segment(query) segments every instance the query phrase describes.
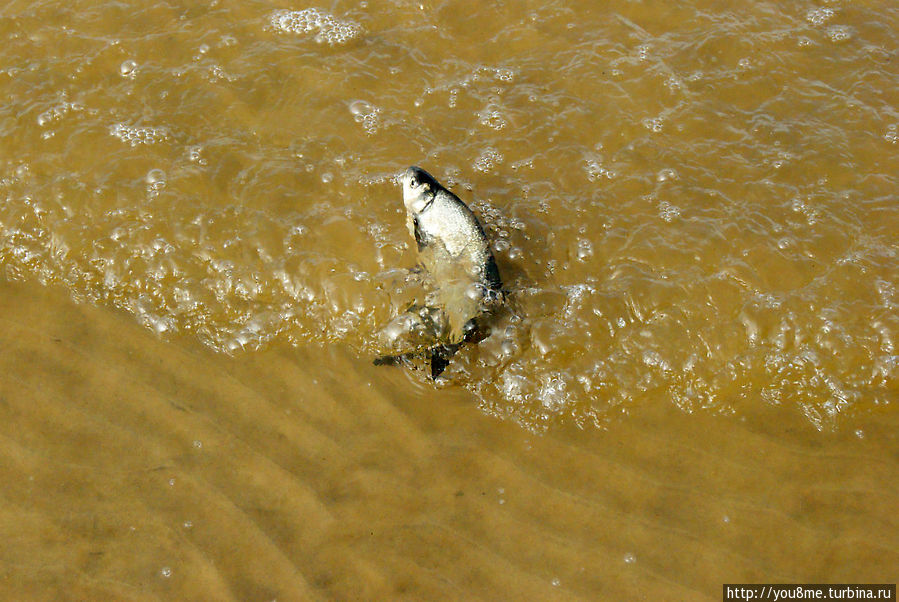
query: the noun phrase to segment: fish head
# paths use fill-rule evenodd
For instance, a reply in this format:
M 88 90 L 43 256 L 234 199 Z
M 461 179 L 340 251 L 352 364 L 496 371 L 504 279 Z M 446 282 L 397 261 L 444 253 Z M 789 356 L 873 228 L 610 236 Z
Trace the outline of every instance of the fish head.
M 433 200 L 436 194 L 441 188 L 440 184 L 426 171 L 416 166 L 411 166 L 403 173 L 402 180 L 404 204 L 408 212 L 413 215 L 416 215 L 424 210 Z

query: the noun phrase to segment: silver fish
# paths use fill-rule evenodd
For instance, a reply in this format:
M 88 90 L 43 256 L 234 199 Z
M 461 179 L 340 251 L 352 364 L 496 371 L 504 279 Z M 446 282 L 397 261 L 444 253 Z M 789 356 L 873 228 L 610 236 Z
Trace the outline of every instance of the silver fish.
M 420 340 L 428 341 L 426 352 L 430 360 L 431 376 L 436 379 L 448 364 L 450 359 L 463 342 L 476 342 L 485 337 L 483 318 L 503 303 L 502 281 L 489 242 L 477 218 L 467 205 L 423 169 L 412 165 L 402 175 L 403 195 L 409 231 L 416 243 L 419 261 L 431 280 L 432 289 L 423 305 L 413 305 L 384 330 L 395 336 L 403 324 L 414 325 Z M 377 358 L 376 364 L 395 363 L 416 353 L 412 352 L 400 355 Z

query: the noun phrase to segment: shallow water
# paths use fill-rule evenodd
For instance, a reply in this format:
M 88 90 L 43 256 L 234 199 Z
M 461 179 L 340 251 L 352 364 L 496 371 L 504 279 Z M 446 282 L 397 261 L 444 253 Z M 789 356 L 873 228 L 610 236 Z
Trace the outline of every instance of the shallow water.
M 40 307 L 63 316 L 72 311 L 66 297 L 97 310 L 86 327 L 95 345 L 111 309 L 157 334 L 127 331 L 132 350 L 154 341 L 153 363 L 191 348 L 197 371 L 215 379 L 241 365 L 246 382 L 272 377 L 267 358 L 286 370 L 295 363 L 344 387 L 321 393 L 322 431 L 347 447 L 353 421 L 324 417 L 347 390 L 365 400 L 365 382 L 381 388 L 374 406 L 388 413 L 416 398 L 454 399 L 463 424 L 498 430 L 472 443 L 479 471 L 490 472 L 501 437 L 547 437 L 547 449 L 539 470 L 561 491 L 572 485 L 549 466 L 572 462 L 572 483 L 589 474 L 608 437 L 630 440 L 642 425 L 659 430 L 658 450 L 717 428 L 738 442 L 718 457 L 697 459 L 681 489 L 707 495 L 698 469 L 767 449 L 774 467 L 790 466 L 796 451 L 779 452 L 778 438 L 797 431 L 809 450 L 836 445 L 841 471 L 830 483 L 841 491 L 854 466 L 873 463 L 863 488 L 895 501 L 895 486 L 874 485 L 884 475 L 895 481 L 896 441 L 884 424 L 895 424 L 899 387 L 897 250 L 899 171 L 899 9 L 887 2 L 713 3 L 529 3 L 497 7 L 473 3 L 342 2 L 307 6 L 217 0 L 210 3 L 13 2 L 0 10 L 0 134 L 0 260 L 6 280 L 66 291 Z M 437 386 L 418 373 L 366 366 L 379 351 L 377 333 L 416 293 L 405 277 L 414 261 L 396 175 L 412 163 L 426 168 L 476 210 L 491 238 L 510 301 L 486 341 L 460 351 Z M 708 536 L 669 495 L 647 506 L 645 492 L 625 475 L 627 495 L 607 519 L 648 520 L 672 504 L 674 516 L 650 523 L 688 536 L 667 542 L 682 553 Z M 742 576 L 828 577 L 827 562 L 811 570 L 753 547 L 734 571 Z M 708 562 L 697 562 L 693 581 L 661 560 L 633 583 L 664 592 L 664 583 L 707 591 Z M 851 516 L 884 527 L 858 537 L 881 550 L 897 543 L 894 514 L 878 503 Z M 801 492 L 823 474 L 815 461 L 794 470 L 774 468 Z M 808 507 L 788 494 L 773 502 L 801 535 Z M 729 492 L 733 504 L 765 505 L 759 489 L 774 487 L 774 477 Z M 307 583 L 308 591 L 347 596 L 368 574 L 354 569 L 351 584 Z M 825 540 L 834 515 L 814 515 L 807 551 Z M 683 467 L 674 462 L 646 468 L 650 480 L 665 482 Z M 84 358 L 88 373 L 123 359 L 112 352 Z M 235 565 L 222 570 L 223 589 L 243 598 Z M 12 294 L 9 315 L 21 316 L 38 293 Z M 436 408 L 411 410 L 420 419 L 453 431 Z M 587 552 L 586 541 L 559 545 L 557 560 Z M 462 540 L 504 532 L 504 525 L 466 530 Z M 71 358 L 48 352 L 40 361 L 74 370 Z M 41 381 L 10 362 L 11 382 Z M 395 446 L 389 420 L 373 441 Z M 621 464 L 639 467 L 642 456 L 630 445 Z M 273 428 L 275 414 L 236 429 Z M 632 553 L 615 537 L 607 542 L 616 557 Z M 205 418 L 239 439 L 222 415 Z M 596 582 L 574 589 L 589 597 L 603 592 Z M 460 576 L 437 557 L 435 574 Z M 548 517 L 531 513 L 516 524 L 535 525 Z M 561 513 L 577 521 L 576 509 L 557 500 Z M 180 427 L 160 418 L 163 438 Z M 96 411 L 103 417 L 116 406 L 107 398 Z M 377 520 L 357 509 L 356 526 Z M 522 576 L 537 566 L 519 558 Z M 500 558 L 515 557 L 513 549 L 492 550 Z M 376 488 L 384 501 L 394 481 Z M 552 593 L 553 576 L 536 577 Z M 770 537 L 784 525 L 765 522 Z M 423 468 L 393 467 L 401 476 Z M 293 444 L 312 445 L 296 432 Z
M 899 561 L 897 413 L 858 418 L 864 434 L 819 432 L 783 406 L 756 420 L 684 412 L 659 398 L 603 432 L 557 427 L 540 434 L 480 413 L 464 388 L 428 388 L 399 371 L 379 368 L 332 345 L 318 351 L 277 344 L 232 359 L 177 336 L 166 342 L 135 323 L 131 315 L 67 301 L 66 291 L 0 282 L 0 481 L 0 594 L 7 599 L 222 599 L 245 600 L 366 599 L 719 599 L 722 582 L 889 582 Z

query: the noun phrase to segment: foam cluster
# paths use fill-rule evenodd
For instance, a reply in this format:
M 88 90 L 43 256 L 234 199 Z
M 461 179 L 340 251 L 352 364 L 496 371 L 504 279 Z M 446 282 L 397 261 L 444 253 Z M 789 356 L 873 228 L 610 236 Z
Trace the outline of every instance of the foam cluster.
M 165 141 L 169 139 L 170 135 L 168 128 L 163 127 L 141 126 L 133 126 L 120 123 L 109 127 L 109 134 L 132 146 L 136 146 L 142 144 L 152 144 Z
M 357 37 L 363 32 L 361 26 L 351 20 L 340 20 L 330 14 L 315 8 L 308 8 L 295 11 L 284 10 L 276 11 L 271 17 L 271 24 L 273 28 L 281 32 L 305 35 L 313 35 L 316 42 L 332 45 L 344 44 Z

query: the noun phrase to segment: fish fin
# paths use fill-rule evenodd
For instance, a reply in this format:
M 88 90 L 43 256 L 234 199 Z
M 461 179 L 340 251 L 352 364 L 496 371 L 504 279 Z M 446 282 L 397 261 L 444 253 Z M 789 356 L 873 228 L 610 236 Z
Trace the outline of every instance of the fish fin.
M 376 366 L 407 366 L 411 365 L 417 353 L 402 353 L 404 354 L 392 355 L 384 355 L 375 357 L 372 363 Z
M 404 357 L 400 355 L 398 356 L 379 356 L 373 359 L 373 365 L 377 366 L 386 365 L 393 366 L 397 365 L 403 361 Z
M 450 360 L 458 349 L 459 345 L 441 345 L 432 348 L 430 354 L 431 377 L 434 381 L 440 376 L 449 364 Z
M 485 267 L 484 276 L 490 292 L 495 296 L 501 297 L 502 291 L 502 282 L 494 256 L 488 251 L 488 255 Z
M 432 380 L 436 380 L 442 373 L 449 364 L 449 359 L 444 358 L 437 354 L 432 354 L 431 359 L 431 376 Z
M 426 240 L 421 230 L 417 216 L 412 216 L 413 229 L 413 233 L 417 246 L 418 250 L 420 251 L 427 246 Z

